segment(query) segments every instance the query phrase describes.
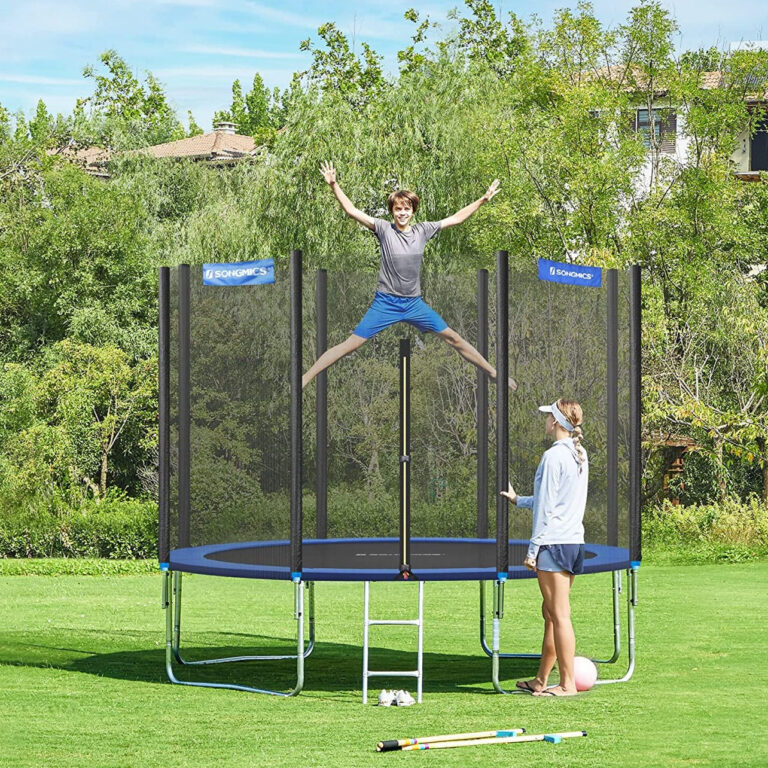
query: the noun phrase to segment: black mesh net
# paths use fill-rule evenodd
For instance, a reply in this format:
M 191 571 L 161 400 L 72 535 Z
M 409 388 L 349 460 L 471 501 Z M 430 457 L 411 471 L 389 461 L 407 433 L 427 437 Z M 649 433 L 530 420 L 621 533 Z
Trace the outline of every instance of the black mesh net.
M 399 536 L 399 338 L 411 339 L 411 536 L 476 537 L 478 485 L 477 370 L 434 334 L 423 335 L 404 323 L 382 332 L 328 370 L 328 461 L 328 538 L 395 537 Z M 200 267 L 192 267 L 190 299 L 190 491 L 189 546 L 290 538 L 290 434 L 289 401 L 290 350 L 289 285 L 287 269 L 277 267 L 275 284 L 243 287 L 203 286 Z M 584 409 L 584 445 L 590 456 L 589 500 L 585 521 L 587 542 L 628 546 L 629 300 L 628 276 L 618 275 L 618 511 L 608 514 L 608 288 L 586 288 L 542 282 L 533 273 L 509 275 L 509 370 L 520 386 L 509 398 L 510 477 L 518 493 L 531 494 L 537 462 L 548 445 L 537 406 L 565 397 L 578 400 Z M 424 298 L 465 340 L 478 343 L 477 277 L 424 275 Z M 371 302 L 375 280 L 373 276 L 329 273 L 327 281 L 328 347 L 349 337 Z M 303 530 L 305 539 L 316 536 L 315 493 L 317 450 L 315 428 L 316 385 L 310 384 L 303 396 Z M 178 373 L 178 272 L 171 271 L 171 341 L 172 547 L 178 544 Z M 314 273 L 304 274 L 303 307 L 303 370 L 316 359 L 317 308 Z M 488 386 L 489 420 L 488 536 L 495 534 L 495 385 Z M 530 512 L 510 507 L 509 538 L 526 540 L 530 534 Z M 495 361 L 495 284 L 491 274 L 488 329 L 491 364 Z M 275 565 L 288 565 L 288 548 L 274 550 Z

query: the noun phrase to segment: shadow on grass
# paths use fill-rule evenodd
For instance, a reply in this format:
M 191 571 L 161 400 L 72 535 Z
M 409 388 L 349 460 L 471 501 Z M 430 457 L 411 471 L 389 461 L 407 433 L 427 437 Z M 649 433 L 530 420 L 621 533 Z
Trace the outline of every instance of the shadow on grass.
M 7 645 L 0 654 L 0 663 L 12 666 L 57 669 L 121 680 L 161 683 L 167 681 L 165 670 L 165 651 L 163 647 L 146 650 L 120 650 L 108 653 L 98 653 L 70 647 L 36 645 L 24 643 L 27 659 L 8 657 L 14 654 Z M 296 660 L 284 660 L 239 662 L 191 667 L 174 663 L 174 674 L 183 681 L 228 683 L 282 690 L 292 689 L 296 680 Z M 310 693 L 359 691 L 362 686 L 362 647 L 353 645 L 319 642 L 305 662 L 305 691 Z M 491 661 L 478 646 L 477 655 L 423 653 L 424 692 L 488 692 L 491 687 Z M 294 647 L 290 640 L 255 635 L 247 637 L 253 644 L 245 645 L 225 633 L 217 633 L 210 646 L 181 646 L 182 657 L 188 661 L 235 656 L 290 654 Z M 408 670 L 416 667 L 416 651 L 404 651 L 372 646 L 369 650 L 370 668 L 384 670 Z M 502 660 L 502 675 L 505 680 L 534 676 L 538 661 L 529 659 Z M 368 690 L 374 697 L 379 688 L 415 688 L 415 679 L 395 676 L 371 678 Z

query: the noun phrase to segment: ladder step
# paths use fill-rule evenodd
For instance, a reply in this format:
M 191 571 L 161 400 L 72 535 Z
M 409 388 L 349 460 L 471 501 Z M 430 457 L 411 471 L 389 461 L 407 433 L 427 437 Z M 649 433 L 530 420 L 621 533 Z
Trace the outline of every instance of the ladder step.
M 368 581 L 364 582 L 363 653 L 363 704 L 367 703 L 368 697 L 368 682 L 370 678 L 381 677 L 401 677 L 416 678 L 416 701 L 421 704 L 422 694 L 423 668 L 423 595 L 424 583 L 420 581 L 418 593 L 418 618 L 410 620 L 398 619 L 370 619 L 369 605 L 370 601 L 370 585 Z M 369 670 L 369 631 L 371 626 L 412 626 L 417 628 L 417 670 Z
M 419 626 L 421 622 L 418 620 L 368 620 L 367 623 L 369 626 L 378 625 L 398 625 Z
M 377 671 L 369 670 L 365 673 L 367 677 L 371 677 L 394 676 L 419 677 L 419 670 L 409 671 Z

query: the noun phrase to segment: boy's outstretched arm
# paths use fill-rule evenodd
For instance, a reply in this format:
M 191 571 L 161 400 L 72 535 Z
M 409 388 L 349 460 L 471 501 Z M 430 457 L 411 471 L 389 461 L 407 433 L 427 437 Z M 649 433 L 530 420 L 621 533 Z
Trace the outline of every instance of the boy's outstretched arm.
M 498 191 L 500 181 L 496 178 L 482 197 L 441 221 L 441 229 L 443 229 L 461 224 L 472 215 L 483 205 L 491 199 Z
M 373 218 L 369 216 L 355 207 L 340 187 L 336 179 L 336 172 L 332 162 L 323 162 L 320 167 L 320 172 L 333 191 L 337 200 L 346 214 L 364 226 L 373 231 L 375 227 Z

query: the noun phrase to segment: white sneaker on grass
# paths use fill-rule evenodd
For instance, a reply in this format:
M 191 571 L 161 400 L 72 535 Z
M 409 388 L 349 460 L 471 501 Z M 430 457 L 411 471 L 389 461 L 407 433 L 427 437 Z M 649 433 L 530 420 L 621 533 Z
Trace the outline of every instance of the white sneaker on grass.
M 388 707 L 395 703 L 395 699 L 396 695 L 394 691 L 382 689 L 381 693 L 379 694 L 378 701 L 378 706 Z
M 410 695 L 408 691 L 402 690 L 398 690 L 394 695 L 394 703 L 398 706 L 412 706 L 415 702 L 414 698 Z

